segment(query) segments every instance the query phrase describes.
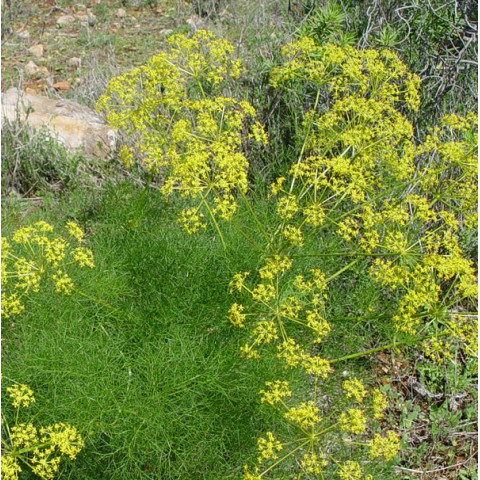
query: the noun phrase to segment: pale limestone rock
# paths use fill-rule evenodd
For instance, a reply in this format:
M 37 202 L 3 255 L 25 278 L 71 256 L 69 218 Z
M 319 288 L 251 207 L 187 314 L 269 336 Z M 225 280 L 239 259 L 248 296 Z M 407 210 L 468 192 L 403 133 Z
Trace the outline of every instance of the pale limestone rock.
M 72 57 L 67 61 L 67 65 L 72 68 L 79 68 L 81 65 L 81 58 L 77 57 Z
M 123 18 L 126 17 L 126 11 L 122 8 L 118 8 L 116 12 L 116 16 L 119 18 Z
M 65 26 L 73 24 L 75 21 L 75 17 L 72 15 L 62 15 L 57 19 L 56 24 L 59 26 Z
M 89 108 L 69 100 L 50 99 L 44 96 L 28 94 L 21 91 L 16 88 L 12 88 L 2 94 L 2 120 L 26 122 L 29 126 L 36 129 L 44 127 L 70 150 L 82 150 L 87 157 L 99 156 L 103 158 L 115 147 L 117 138 L 116 131 L 106 125 L 99 115 Z
M 44 47 L 42 44 L 38 44 L 29 48 L 28 50 L 35 58 L 40 59 L 43 57 L 44 51 Z
M 24 67 L 24 69 L 25 73 L 29 76 L 33 76 L 37 74 L 39 70 L 39 68 L 33 61 L 29 61 Z
M 38 67 L 38 69 L 37 73 L 41 73 L 44 77 L 47 76 L 51 75 L 50 74 L 49 70 L 46 67 L 42 66 L 40 67 Z
M 84 12 L 80 12 L 75 14 L 75 18 L 81 22 L 83 26 L 84 25 L 94 26 L 97 22 L 97 20 L 95 16 L 91 13 L 87 11 L 86 13 Z
M 30 34 L 28 30 L 20 30 L 16 32 L 17 37 L 22 40 L 29 40 L 30 38 Z

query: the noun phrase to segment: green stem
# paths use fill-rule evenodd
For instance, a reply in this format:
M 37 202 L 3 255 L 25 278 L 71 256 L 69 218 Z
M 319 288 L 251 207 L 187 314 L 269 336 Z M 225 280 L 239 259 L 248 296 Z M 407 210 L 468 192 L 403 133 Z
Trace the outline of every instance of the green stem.
M 332 253 L 305 254 L 292 255 L 291 258 L 298 258 L 319 257 L 342 256 L 350 256 L 371 257 L 397 256 L 400 254 L 391 252 L 387 253 L 372 253 L 350 252 L 334 252 Z
M 250 245 L 256 252 L 263 253 L 263 249 L 257 244 L 255 242 L 247 233 L 238 226 L 234 218 L 232 218 L 230 222 L 233 227 Z
M 36 449 L 41 449 L 50 445 L 51 445 L 51 442 L 44 442 L 46 443 L 39 444 L 35 444 L 35 445 L 18 450 L 13 450 L 12 453 L 14 456 L 21 455 L 25 453 L 27 453 Z
M 261 473 L 259 476 L 262 477 L 267 473 L 286 459 L 292 455 L 298 450 L 310 442 L 310 439 L 307 439 L 307 440 L 299 445 L 294 449 L 284 456 Z
M 342 361 L 349 360 L 357 358 L 371 354 L 376 352 L 394 348 L 400 346 L 411 346 L 424 341 L 424 338 L 417 338 L 415 339 L 406 340 L 402 342 L 395 342 L 367 350 L 348 355 L 331 360 L 330 359 L 330 363 L 337 363 Z M 446 336 L 449 332 L 445 332 L 436 336 Z
M 300 164 L 303 158 L 303 156 L 305 152 L 307 141 L 309 138 L 310 132 L 314 123 L 313 118 L 308 127 L 302 146 L 296 165 Z M 316 111 L 319 102 L 320 94 L 320 88 L 319 90 L 318 88 L 313 111 Z M 295 183 L 295 176 L 293 176 L 289 191 L 289 194 L 291 194 L 293 190 Z
M 347 265 L 332 275 L 327 279 L 326 278 L 326 283 L 330 282 L 332 280 L 350 268 L 354 265 L 359 262 L 360 259 L 355 259 Z
M 240 192 L 240 195 L 246 206 L 251 216 L 258 228 L 261 233 L 268 242 L 270 238 L 270 237 L 264 228 L 258 217 L 254 211 L 250 202 L 246 197 L 244 192 Z
M 200 191 L 200 196 L 202 201 L 208 212 L 214 226 L 218 234 L 222 244 L 224 251 L 226 251 L 227 250 L 226 243 L 217 221 L 216 221 L 215 217 L 212 212 L 208 203 L 202 193 Z

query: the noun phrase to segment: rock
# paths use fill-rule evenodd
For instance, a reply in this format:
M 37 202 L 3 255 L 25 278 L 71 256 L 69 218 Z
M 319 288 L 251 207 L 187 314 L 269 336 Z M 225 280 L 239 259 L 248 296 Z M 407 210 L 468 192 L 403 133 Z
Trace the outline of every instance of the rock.
M 70 150 L 82 150 L 87 157 L 99 156 L 103 158 L 115 147 L 117 139 L 117 133 L 105 123 L 99 115 L 89 108 L 72 101 L 65 100 L 51 99 L 44 96 L 24 93 L 15 88 L 11 88 L 2 95 L 2 121 L 7 120 L 11 122 L 21 121 L 33 128 L 47 127 L 48 131 Z
M 88 19 L 88 24 L 89 26 L 93 26 L 97 24 L 97 19 L 93 14 L 89 14 Z
M 43 57 L 44 51 L 44 47 L 42 44 L 38 44 L 29 48 L 28 50 L 35 58 L 40 59 Z
M 119 18 L 123 18 L 126 17 L 126 11 L 122 8 L 118 8 L 116 12 L 116 16 Z
M 43 67 L 38 67 L 37 73 L 40 73 L 44 76 L 49 76 L 50 74 L 49 70 L 46 67 L 42 66 Z
M 77 57 L 72 57 L 67 61 L 67 65 L 72 68 L 79 68 L 81 65 L 81 58 Z
M 29 76 L 33 76 L 37 74 L 39 70 L 39 68 L 33 61 L 29 61 L 24 67 L 24 69 L 25 73 Z
M 75 18 L 81 22 L 84 25 L 94 26 L 97 22 L 96 18 L 93 14 L 89 12 L 85 13 L 84 12 L 80 12 L 76 14 L 75 13 Z
M 60 91 L 68 91 L 70 88 L 70 83 L 67 81 L 61 81 L 53 84 L 52 87 Z
M 67 26 L 73 24 L 75 21 L 75 17 L 72 15 L 62 15 L 57 19 L 56 24 L 61 27 L 63 26 Z
M 30 34 L 28 30 L 21 30 L 16 32 L 17 37 L 22 40 L 29 40 L 30 36 Z

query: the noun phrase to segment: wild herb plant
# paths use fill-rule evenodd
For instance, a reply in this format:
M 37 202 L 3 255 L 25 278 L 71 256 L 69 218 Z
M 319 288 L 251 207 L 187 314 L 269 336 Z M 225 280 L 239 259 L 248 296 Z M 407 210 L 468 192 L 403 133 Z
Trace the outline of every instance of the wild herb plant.
M 226 95 L 228 83 L 237 80 L 241 71 L 240 61 L 233 58 L 233 46 L 224 40 L 216 38 L 211 32 L 199 31 L 190 38 L 183 35 L 174 35 L 168 38 L 170 49 L 154 56 L 144 65 L 111 80 L 105 94 L 100 97 L 96 108 L 106 111 L 107 121 L 112 125 L 125 131 L 132 139 L 132 145 L 123 147 L 120 153 L 122 159 L 128 165 L 137 160 L 153 175 L 166 174 L 162 189 L 166 198 L 177 192 L 193 201 L 193 206 L 182 211 L 180 219 L 185 228 L 192 233 L 206 226 L 204 217 L 230 219 L 237 207 L 236 194 L 245 194 L 248 188 L 247 175 L 248 161 L 242 152 L 242 142 L 252 140 L 262 142 L 267 141 L 261 124 L 252 122 L 246 131 L 246 121 L 255 117 L 255 109 L 246 101 L 239 100 Z
M 312 91 L 308 101 L 298 105 L 298 153 L 286 175 L 276 178 L 269 191 L 277 213 L 277 226 L 268 230 L 256 216 L 246 194 L 248 162 L 241 149 L 244 137 L 266 142 L 265 134 L 258 122 L 245 131 L 244 120 L 256 113 L 247 103 L 224 95 L 229 80 L 237 78 L 241 69 L 228 43 L 200 31 L 190 39 L 178 36 L 171 37 L 171 50 L 152 58 L 145 66 L 112 80 L 98 107 L 106 110 L 108 121 L 132 134 L 138 155 L 124 149 L 127 162 L 138 161 L 163 180 L 162 191 L 167 197 L 178 190 L 181 196 L 194 200 L 194 206 L 183 211 L 180 220 L 190 234 L 205 226 L 208 217 L 225 245 L 218 218 L 233 221 L 238 199 L 244 202 L 258 228 L 261 242 L 244 237 L 264 259 L 256 272 L 237 272 L 229 285 L 238 299 L 230 308 L 229 319 L 234 326 L 250 330 L 251 340 L 239 349 L 246 359 L 260 359 L 262 351 L 273 351 L 286 368 L 300 368 L 311 379 L 311 389 L 303 402 L 283 379 L 271 379 L 261 391 L 261 402 L 273 407 L 288 426 L 282 435 L 269 431 L 258 439 L 258 464 L 244 469 L 244 479 L 258 479 L 297 456 L 296 468 L 324 479 L 334 471 L 342 480 L 373 478 L 357 461 L 342 458 L 341 443 L 366 449 L 371 459 L 393 460 L 400 448 L 399 436 L 392 430 L 374 434 L 370 424 L 381 419 L 387 398 L 377 389 L 368 400 L 365 385 L 356 378 L 343 382 L 344 395 L 336 408 L 323 411 L 318 398 L 322 383 L 333 374 L 335 362 L 394 347 L 419 344 L 428 356 L 440 362 L 449 356 L 453 343 L 474 357 L 476 326 L 468 309 L 476 294 L 475 267 L 463 254 L 458 241 L 460 229 L 476 222 L 475 117 L 447 116 L 421 144 L 413 139 L 414 128 L 405 111 L 412 117 L 419 108 L 419 79 L 389 50 L 359 50 L 349 46 L 318 45 L 307 36 L 282 48 L 283 61 L 270 72 L 271 86 L 287 96 L 296 91 Z M 373 320 L 385 317 L 385 307 L 397 332 L 388 345 L 338 358 L 324 358 L 321 347 L 332 331 L 328 313 L 328 284 L 355 266 L 360 260 L 369 262 L 365 274 L 390 292 L 390 300 L 381 312 L 369 312 Z M 307 267 L 299 261 L 306 241 L 314 241 L 328 230 L 342 240 L 345 249 L 332 253 L 321 253 Z M 331 255 L 351 258 L 350 262 L 329 275 L 320 268 L 322 256 Z

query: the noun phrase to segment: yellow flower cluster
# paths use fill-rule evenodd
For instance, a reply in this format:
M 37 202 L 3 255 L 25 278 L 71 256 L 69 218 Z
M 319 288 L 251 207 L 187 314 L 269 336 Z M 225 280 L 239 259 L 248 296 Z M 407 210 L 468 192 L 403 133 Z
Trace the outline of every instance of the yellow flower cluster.
M 343 383 L 343 387 L 347 398 L 354 398 L 357 402 L 362 403 L 364 398 L 368 394 L 363 384 L 357 379 L 352 380 L 347 380 Z
M 266 432 L 266 438 L 260 437 L 257 442 L 259 455 L 258 460 L 259 464 L 266 460 L 270 459 L 274 459 L 278 458 L 276 452 L 281 451 L 283 448 L 282 444 L 277 440 L 271 432 Z
M 311 402 L 303 402 L 297 407 L 292 407 L 285 413 L 284 417 L 289 421 L 296 424 L 301 428 L 305 430 L 315 427 L 321 420 L 319 413 L 320 413 L 319 409 L 314 402 L 310 401 Z
M 324 456 L 321 456 L 314 452 L 306 452 L 303 456 L 300 464 L 302 469 L 307 473 L 318 475 L 322 473 L 324 469 L 328 464 L 328 463 Z
M 366 418 L 363 411 L 355 408 L 356 409 L 349 409 L 346 411 L 341 413 L 339 420 L 340 426 L 341 429 L 347 432 L 356 434 L 363 433 L 366 428 Z
M 292 82 L 300 81 L 325 86 L 335 99 L 339 99 L 354 94 L 358 97 L 368 97 L 380 101 L 395 104 L 402 102 L 413 110 L 418 109 L 419 103 L 418 89 L 420 82 L 418 76 L 409 73 L 406 66 L 393 52 L 386 50 L 379 51 L 370 49 L 360 50 L 353 47 L 329 44 L 321 46 L 316 45 L 313 39 L 305 37 L 283 47 L 282 52 L 284 60 L 281 66 L 274 68 L 271 74 L 271 84 L 275 87 Z
M 338 472 L 339 476 L 342 480 L 373 480 L 373 477 L 370 475 L 364 476 L 363 471 L 359 463 L 355 461 L 347 461 L 341 465 Z
M 5 319 L 18 314 L 25 310 L 23 298 L 39 291 L 44 280 L 48 280 L 52 282 L 56 292 L 68 295 L 72 293 L 74 286 L 68 271 L 72 266 L 94 268 L 93 252 L 85 246 L 78 246 L 83 240 L 84 234 L 82 230 L 76 223 L 70 221 L 65 225 L 66 234 L 55 234 L 53 226 L 43 221 L 39 221 L 31 225 L 17 229 L 12 235 L 10 241 L 2 236 L 2 312 Z
M 372 394 L 372 400 L 373 416 L 375 419 L 379 419 L 383 418 L 385 409 L 387 408 L 387 399 L 385 395 L 381 391 L 377 389 L 373 389 Z
M 30 404 L 35 402 L 33 391 L 26 385 L 15 384 L 6 389 L 10 396 L 12 404 L 15 408 L 24 407 L 28 407 Z
M 84 442 L 81 436 L 75 428 L 63 423 L 58 423 L 44 427 L 38 428 L 32 423 L 18 423 L 20 407 L 27 407 L 35 401 L 33 391 L 25 385 L 15 384 L 7 388 L 13 407 L 17 409 L 14 425 L 7 427 L 8 439 L 2 440 L 2 457 L 1 466 L 2 478 L 9 480 L 18 480 L 18 475 L 22 470 L 21 463 L 30 468 L 32 473 L 46 480 L 53 479 L 59 470 L 62 456 L 66 456 L 73 461 L 84 446 Z
M 338 399 L 336 407 L 340 412 L 337 418 L 331 416 L 328 409 L 326 415 L 322 415 L 320 403 L 317 395 L 323 388 L 316 382 L 309 396 L 314 396 L 311 400 L 291 405 L 293 394 L 288 382 L 279 380 L 268 382 L 260 392 L 262 404 L 267 404 L 277 411 L 291 425 L 288 439 L 279 439 L 271 432 L 258 440 L 259 449 L 258 466 L 254 469 L 255 477 L 246 466 L 243 479 L 260 478 L 270 467 L 261 474 L 259 468 L 265 459 L 276 459 L 276 451 L 285 450 L 284 459 L 300 451 L 302 457 L 297 460 L 300 467 L 305 474 L 325 475 L 328 465 L 337 465 L 339 478 L 353 478 L 374 480 L 370 475 L 364 475 L 363 470 L 358 463 L 349 461 L 342 463 L 325 445 L 334 442 L 342 442 L 351 443 L 353 434 L 365 438 L 369 418 L 381 418 L 386 407 L 386 397 L 377 389 L 373 389 L 370 397 L 366 387 L 360 380 L 354 378 L 343 381 L 344 395 Z M 395 432 L 387 431 L 385 435 L 376 434 L 365 442 L 357 443 L 368 447 L 370 457 L 391 460 L 398 452 L 400 447 L 399 438 Z M 357 402 L 357 408 L 348 408 L 352 398 Z M 345 432 L 351 435 L 345 436 Z
M 380 457 L 382 457 L 387 460 L 390 460 L 395 457 L 398 453 L 400 449 L 400 440 L 397 434 L 390 430 L 386 432 L 386 438 L 379 434 L 375 434 L 373 438 L 370 442 L 370 457 L 373 459 Z
M 177 192 L 197 203 L 195 208 L 188 208 L 180 214 L 179 221 L 190 234 L 206 226 L 203 217 L 208 214 L 215 223 L 215 218 L 230 219 L 237 208 L 236 193 L 245 194 L 248 186 L 247 178 L 248 162 L 242 151 L 243 134 L 262 144 L 268 140 L 262 126 L 253 120 L 256 114 L 255 110 L 248 102 L 223 95 L 225 88 L 229 81 L 237 79 L 241 71 L 240 61 L 233 57 L 233 46 L 225 40 L 216 37 L 210 32 L 200 30 L 190 37 L 178 34 L 168 38 L 169 48 L 149 59 L 146 64 L 111 80 L 106 91 L 97 101 L 97 109 L 105 111 L 108 123 L 124 131 L 134 139 L 134 145 L 122 147 L 121 156 L 126 166 L 138 162 L 153 174 L 162 174 L 163 185 L 161 190 L 167 198 Z
M 8 454 L 2 454 L 1 461 L 1 472 L 3 480 L 18 480 L 18 476 L 22 471 L 22 470 L 16 459 L 12 455 Z
M 262 396 L 261 399 L 261 403 L 266 403 L 272 406 L 282 401 L 283 398 L 292 396 L 292 392 L 290 391 L 288 382 L 278 380 L 273 382 L 266 382 L 267 389 L 259 391 Z
M 259 283 L 252 287 L 246 283 L 247 272 L 235 274 L 230 283 L 230 293 L 241 292 L 254 302 L 249 309 L 243 304 L 233 303 L 229 312 L 229 321 L 235 326 L 244 328 L 247 317 L 252 319 L 252 341 L 241 348 L 242 355 L 247 358 L 259 358 L 258 347 L 265 344 L 275 343 L 277 347 L 277 357 L 283 360 L 286 365 L 292 367 L 300 366 L 308 373 L 324 378 L 332 371 L 329 361 L 319 357 L 311 355 L 289 335 L 290 325 L 301 325 L 310 333 L 313 343 L 321 343 L 331 330 L 330 324 L 324 317 L 323 307 L 327 285 L 325 274 L 320 269 L 311 269 L 308 275 L 296 275 L 293 281 L 287 280 L 287 275 L 292 267 L 292 260 L 286 255 L 275 254 L 266 258 L 263 264 L 258 270 Z

